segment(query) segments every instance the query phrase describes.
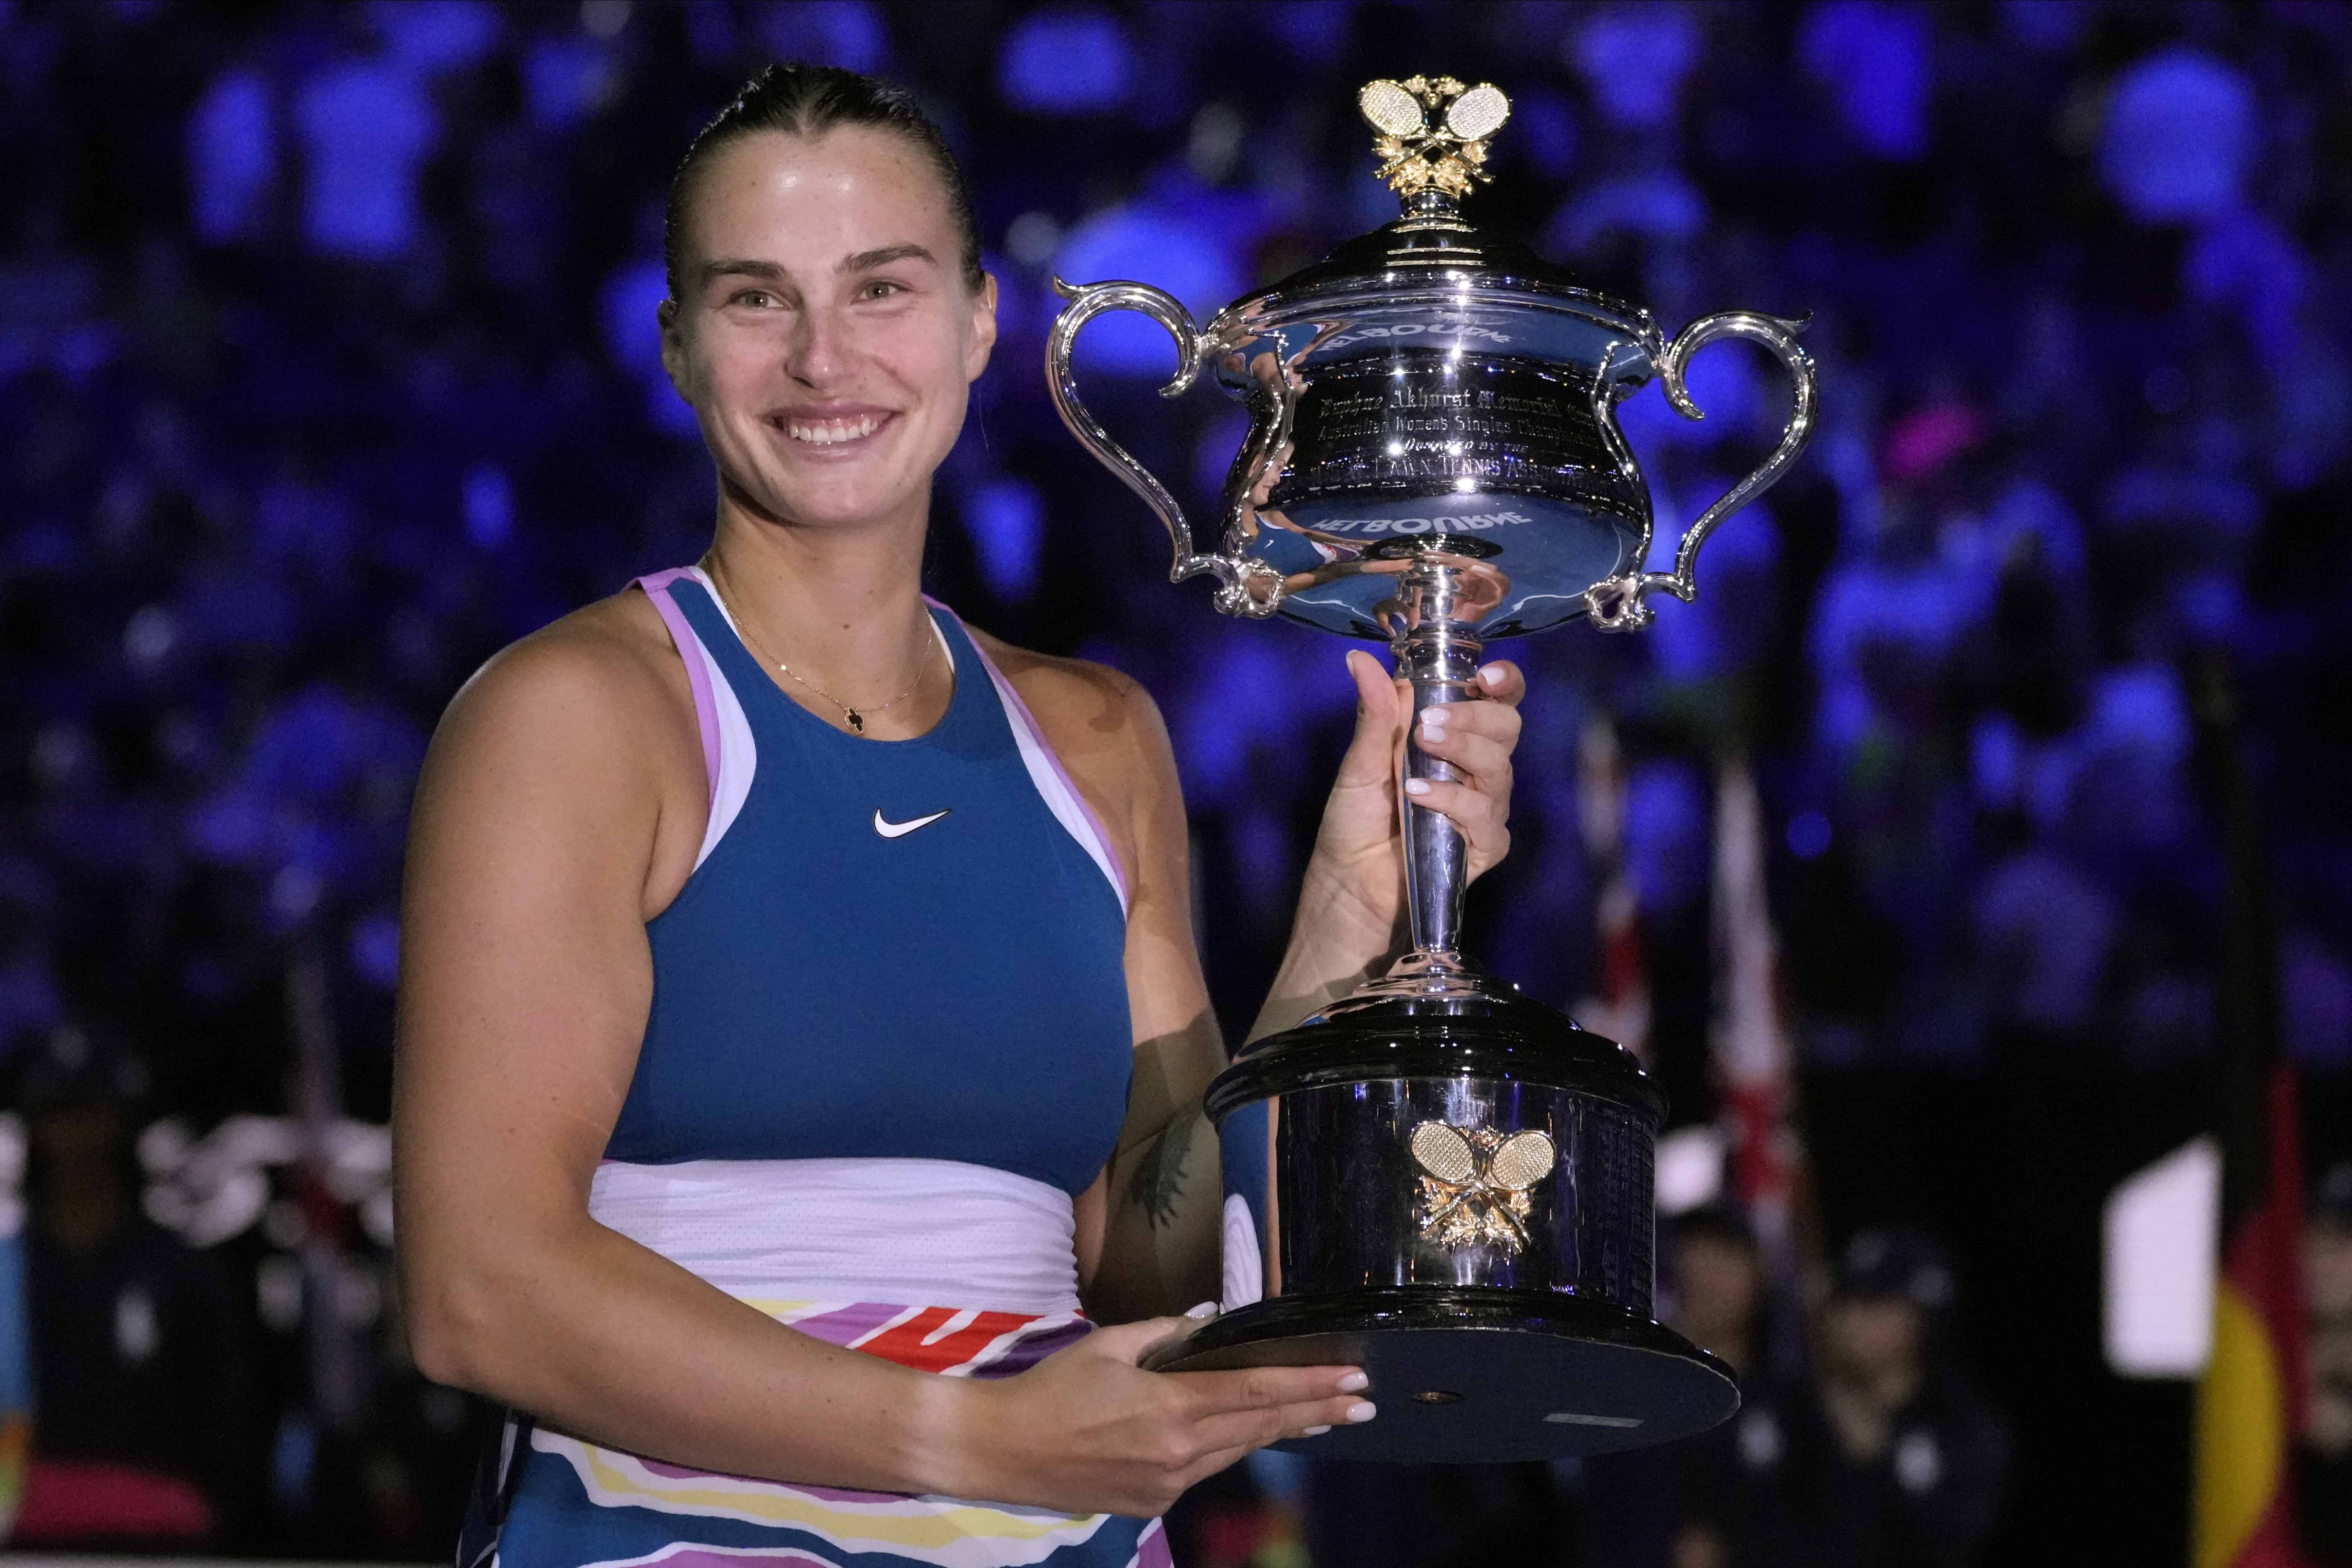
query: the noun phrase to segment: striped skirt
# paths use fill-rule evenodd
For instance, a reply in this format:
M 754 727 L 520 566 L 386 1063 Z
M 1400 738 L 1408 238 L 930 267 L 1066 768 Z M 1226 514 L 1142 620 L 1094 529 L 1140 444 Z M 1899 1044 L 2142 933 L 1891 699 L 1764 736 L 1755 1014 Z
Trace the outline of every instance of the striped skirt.
M 962 1500 L 783 1483 L 699 1471 L 581 1440 L 513 1421 L 459 1550 L 459 1568 L 622 1568 L 663 1563 L 680 1568 L 743 1568 L 752 1563 L 835 1568 L 1172 1568 L 1160 1522 L 1105 1514 L 1077 1515 Z M 776 1299 L 743 1278 L 740 1258 L 710 1268 L 734 1294 L 802 1333 L 941 1376 L 1011 1376 L 1081 1339 L 1092 1327 L 1054 1276 L 1055 1309 L 1045 1311 Z M 608 1167 L 598 1174 L 598 1218 L 666 1253 L 709 1249 L 711 1186 L 683 1167 Z M 1039 1228 L 1021 1209 L 1066 1196 L 1020 1178 L 989 1172 L 964 1225 L 944 1227 L 961 1242 L 997 1228 L 999 1242 Z M 944 1162 L 857 1162 L 856 1181 L 938 1178 L 941 1171 L 884 1170 Z M 971 1167 L 946 1166 L 958 1178 L 951 1204 L 972 1206 Z M 894 1271 L 866 1246 L 863 1284 L 914 1282 L 870 1278 Z M 837 1282 L 841 1273 L 799 1249 L 803 1272 Z M 772 1233 L 777 1192 L 763 1180 L 761 1229 Z M 1003 1278 L 984 1294 L 1014 1300 L 1035 1293 Z M 879 1250 L 913 1267 L 928 1249 L 892 1247 Z M 935 1190 L 911 1212 L 938 1217 L 943 1194 Z M 1050 1247 L 1013 1247 L 1013 1258 L 1052 1254 Z M 830 1215 L 844 1214 L 843 1193 L 827 1194 Z M 986 1260 L 1000 1270 L 1009 1258 L 1000 1247 Z M 847 1213 L 875 1212 L 853 1194 Z M 693 1248 L 656 1245 L 692 1237 Z M 658 1178 L 632 1178 L 631 1170 L 661 1172 Z

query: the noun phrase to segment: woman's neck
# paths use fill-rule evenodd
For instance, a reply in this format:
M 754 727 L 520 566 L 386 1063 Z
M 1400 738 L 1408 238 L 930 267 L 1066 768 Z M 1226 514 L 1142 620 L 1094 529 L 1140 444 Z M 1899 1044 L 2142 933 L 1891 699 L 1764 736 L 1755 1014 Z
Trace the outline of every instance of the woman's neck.
M 704 561 L 761 663 L 790 667 L 780 685 L 801 704 L 833 723 L 844 721 L 840 703 L 861 709 L 868 734 L 888 739 L 924 731 L 942 714 L 952 683 L 933 649 L 919 581 L 923 530 L 921 519 L 844 529 L 810 528 L 754 517 L 722 503 L 712 548 Z

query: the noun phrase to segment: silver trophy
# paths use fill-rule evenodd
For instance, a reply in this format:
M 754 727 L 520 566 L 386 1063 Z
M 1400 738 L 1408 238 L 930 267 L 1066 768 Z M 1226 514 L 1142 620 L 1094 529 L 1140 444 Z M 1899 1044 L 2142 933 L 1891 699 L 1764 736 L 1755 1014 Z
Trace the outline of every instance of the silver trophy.
M 1814 419 L 1815 374 L 1792 321 L 1742 310 L 1706 316 L 1667 342 L 1647 310 L 1603 293 L 1460 215 L 1510 105 L 1496 87 L 1418 78 L 1370 82 L 1358 96 L 1402 217 L 1198 325 L 1175 298 L 1139 281 L 1054 285 L 1068 301 L 1047 342 L 1048 385 L 1071 432 L 1152 508 L 1173 538 L 1172 580 L 1213 575 L 1218 609 L 1252 619 L 1278 614 L 1346 636 L 1387 641 L 1419 708 L 1466 700 L 1485 642 L 1584 617 L 1606 632 L 1646 626 L 1653 590 L 1691 600 L 1697 552 L 1719 522 L 1776 481 L 1804 447 Z M 1738 1405 L 1728 1369 L 1653 1320 L 1654 1146 L 1664 1100 L 1630 1053 L 1482 973 L 1459 952 L 1465 847 L 1456 828 L 1401 793 L 1412 946 L 1385 974 L 1298 1026 L 1245 1047 L 1207 1095 L 1226 1152 L 1226 1312 L 1154 1363 L 1173 1369 L 1356 1362 L 1370 1373 L 1382 1418 L 1316 1439 L 1315 1452 L 1339 1458 L 1478 1461 L 1588 1453 L 1664 1440 L 1714 1425 Z M 1697 350 L 1727 336 L 1762 343 L 1793 377 L 1794 407 L 1772 455 L 1688 527 L 1669 573 L 1647 571 L 1653 507 L 1613 409 L 1655 374 L 1682 416 L 1701 418 L 1683 379 Z M 1166 397 L 1210 373 L 1253 416 L 1221 496 L 1222 548 L 1202 552 L 1178 502 L 1087 411 L 1071 372 L 1076 334 L 1097 315 L 1124 309 L 1149 315 L 1174 337 L 1179 363 Z M 1450 769 L 1407 742 L 1402 776 L 1444 779 Z

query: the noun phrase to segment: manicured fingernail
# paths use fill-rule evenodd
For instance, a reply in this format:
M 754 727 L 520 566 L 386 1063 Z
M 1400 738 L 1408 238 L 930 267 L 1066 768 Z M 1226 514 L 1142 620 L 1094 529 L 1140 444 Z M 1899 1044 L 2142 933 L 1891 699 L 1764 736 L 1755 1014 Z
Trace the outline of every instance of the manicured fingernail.
M 1202 1320 L 1216 1317 L 1219 1312 L 1219 1304 L 1212 1300 L 1200 1303 L 1189 1309 L 1183 1315 L 1190 1319 Z
M 1346 1393 L 1354 1393 L 1361 1391 L 1369 1385 L 1368 1376 L 1360 1372 L 1352 1372 L 1343 1376 L 1337 1385 L 1339 1392 Z
M 1347 1421 L 1355 1424 L 1368 1422 L 1376 1416 L 1377 1406 L 1370 1401 L 1359 1401 L 1349 1407 L 1346 1413 Z
M 1499 687 L 1504 681 L 1504 673 L 1499 666 L 1490 666 L 1481 669 L 1478 673 L 1478 679 L 1484 684 L 1490 687 Z
M 1442 730 L 1447 722 L 1448 716 L 1444 707 L 1430 707 L 1420 710 L 1420 721 L 1423 729 L 1433 731 Z
M 1311 1426 L 1303 1430 L 1300 1436 L 1319 1436 L 1328 1432 L 1332 1429 L 1330 1426 L 1327 1424 Z
M 1419 779 L 1408 779 L 1404 785 L 1405 794 L 1415 796 L 1425 795 L 1430 793 L 1431 784 L 1426 781 Z

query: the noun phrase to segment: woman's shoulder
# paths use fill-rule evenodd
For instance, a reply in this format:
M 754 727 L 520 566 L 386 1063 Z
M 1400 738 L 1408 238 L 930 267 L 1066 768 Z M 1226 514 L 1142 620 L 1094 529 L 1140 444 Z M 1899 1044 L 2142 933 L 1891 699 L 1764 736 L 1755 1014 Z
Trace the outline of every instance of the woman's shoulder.
M 689 873 L 708 795 L 690 689 L 660 617 L 641 594 L 626 591 L 566 616 L 495 654 L 455 695 L 436 731 L 420 786 L 419 832 L 524 817 L 540 826 L 566 822 L 617 853 L 646 856 L 646 911 L 661 909 Z M 651 835 L 641 843 L 628 827 L 634 823 Z
M 1172 754 L 1160 710 L 1148 691 L 1130 676 L 1097 662 L 1047 655 L 1015 647 L 975 627 L 966 628 L 1016 690 L 1066 768 L 1107 823 L 1129 821 L 1150 798 L 1176 787 Z
M 482 665 L 452 699 L 436 740 L 436 750 L 454 744 L 556 755 L 582 747 L 645 752 L 647 739 L 680 729 L 679 746 L 656 745 L 646 754 L 657 765 L 672 751 L 698 763 L 691 694 L 681 662 L 657 614 L 643 594 L 632 589 L 590 604 L 510 644 Z
M 975 626 L 965 628 L 1013 686 L 1068 765 L 1077 754 L 1129 755 L 1131 760 L 1143 761 L 1151 749 L 1148 742 L 1165 732 L 1157 706 L 1142 685 L 1126 673 L 1090 660 L 1052 656 L 1016 647 Z
M 549 721 L 594 721 L 643 717 L 645 709 L 671 706 L 666 699 L 688 692 L 681 663 L 673 650 L 667 630 L 646 595 L 631 588 L 573 611 L 499 650 L 466 682 L 451 703 L 452 713 L 467 707 L 543 709 Z

